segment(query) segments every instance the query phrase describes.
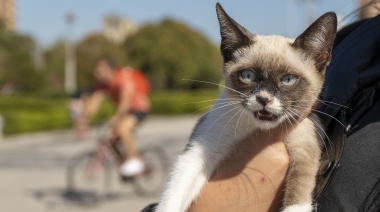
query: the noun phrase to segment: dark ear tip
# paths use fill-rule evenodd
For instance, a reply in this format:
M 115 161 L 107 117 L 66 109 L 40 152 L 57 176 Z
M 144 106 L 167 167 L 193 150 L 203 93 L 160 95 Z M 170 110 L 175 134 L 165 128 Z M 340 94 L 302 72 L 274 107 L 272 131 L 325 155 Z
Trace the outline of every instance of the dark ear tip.
M 337 23 L 337 16 L 335 12 L 329 12 L 325 13 L 322 17 L 327 18 L 331 21 Z
M 222 11 L 223 11 L 223 8 L 219 2 L 216 3 L 216 8 L 217 12 Z
M 330 12 L 325 13 L 324 15 L 325 17 L 325 15 L 336 19 L 337 17 L 335 12 L 330 11 Z

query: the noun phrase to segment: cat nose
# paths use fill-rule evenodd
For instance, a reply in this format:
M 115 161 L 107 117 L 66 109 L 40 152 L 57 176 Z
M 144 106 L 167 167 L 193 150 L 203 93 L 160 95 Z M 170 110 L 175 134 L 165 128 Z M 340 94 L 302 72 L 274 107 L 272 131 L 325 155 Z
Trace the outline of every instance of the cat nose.
M 260 96 L 256 96 L 256 101 L 265 107 L 266 105 L 271 103 L 273 100 L 273 98 Z

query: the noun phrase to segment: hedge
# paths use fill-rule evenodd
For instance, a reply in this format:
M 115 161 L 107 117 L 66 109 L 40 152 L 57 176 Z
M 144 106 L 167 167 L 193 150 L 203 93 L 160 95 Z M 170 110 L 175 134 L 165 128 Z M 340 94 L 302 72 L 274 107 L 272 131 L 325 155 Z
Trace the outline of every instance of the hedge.
M 5 125 L 3 131 L 5 135 L 36 131 L 43 131 L 57 129 L 66 129 L 71 127 L 71 121 L 69 116 L 67 107 L 69 99 L 64 97 L 44 98 L 33 96 L 0 96 L 0 114 L 4 117 Z M 162 92 L 152 92 L 150 96 L 152 104 L 152 109 L 151 114 L 156 115 L 177 115 L 200 114 L 206 112 L 212 104 L 214 99 L 217 98 L 218 91 L 207 91 L 187 92 L 183 91 L 173 92 Z M 112 115 L 114 108 L 110 101 L 105 101 L 102 105 L 99 112 L 93 119 L 93 123 L 103 120 Z

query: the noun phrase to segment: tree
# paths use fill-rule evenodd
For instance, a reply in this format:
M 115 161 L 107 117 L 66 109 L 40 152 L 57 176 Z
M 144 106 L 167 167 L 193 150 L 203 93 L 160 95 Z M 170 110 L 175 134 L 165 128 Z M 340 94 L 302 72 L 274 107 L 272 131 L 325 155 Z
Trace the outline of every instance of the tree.
M 94 81 L 93 70 L 98 59 L 104 57 L 113 59 L 117 65 L 126 65 L 126 59 L 124 54 L 118 45 L 108 40 L 100 34 L 93 33 L 86 36 L 78 42 L 75 49 L 77 66 L 77 77 L 79 89 L 84 88 L 88 88 L 94 85 Z M 64 41 L 59 41 L 45 51 L 46 67 L 47 80 L 50 88 L 58 89 L 63 93 L 64 75 L 65 45 Z
M 104 57 L 113 59 L 118 66 L 122 66 L 127 64 L 125 55 L 118 45 L 108 40 L 99 34 L 90 34 L 83 39 L 77 46 L 77 55 L 76 53 L 77 63 L 78 83 L 79 87 L 88 87 L 94 84 L 93 70 L 95 66 L 96 61 L 100 58 Z
M 49 89 L 53 89 L 59 92 L 63 93 L 64 89 L 64 69 L 65 49 L 65 45 L 63 40 L 59 40 L 61 41 L 58 41 L 52 46 L 45 51 L 44 55 L 46 63 L 44 72 L 45 74 Z
M 14 33 L 8 32 L 2 23 L 0 23 L 0 89 L 6 85 L 6 86 L 10 87 L 12 91 L 24 91 L 28 92 L 38 90 L 43 78 L 40 73 L 36 72 L 34 65 L 32 53 L 34 46 L 34 41 L 30 36 Z
M 195 88 L 204 87 L 210 85 L 197 82 L 182 80 L 185 79 L 202 80 L 214 82 L 219 82 L 221 73 L 221 57 L 218 48 L 209 41 L 202 35 L 184 24 L 168 19 L 167 19 L 157 24 L 148 24 L 142 27 L 138 32 L 127 39 L 123 46 L 125 52 L 130 61 L 133 61 L 133 65 L 146 73 L 151 80 L 153 87 L 161 89 Z

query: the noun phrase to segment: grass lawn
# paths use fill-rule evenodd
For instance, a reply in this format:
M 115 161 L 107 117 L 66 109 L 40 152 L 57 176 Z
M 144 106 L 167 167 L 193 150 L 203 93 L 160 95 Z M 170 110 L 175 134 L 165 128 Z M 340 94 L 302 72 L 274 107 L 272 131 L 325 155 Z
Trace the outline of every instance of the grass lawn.
M 45 98 L 33 96 L 0 96 L 0 113 L 3 117 L 5 121 L 4 134 L 13 134 L 27 132 L 69 128 L 71 125 L 67 107 L 69 99 L 63 97 Z M 175 92 L 159 91 L 151 93 L 150 97 L 152 104 L 152 109 L 151 114 L 158 115 L 184 115 L 193 113 L 198 114 L 205 113 L 216 99 L 218 95 L 219 91 L 198 91 L 194 92 L 182 91 Z M 102 105 L 100 110 L 93 120 L 95 122 L 106 118 L 113 114 L 114 106 L 106 100 Z

